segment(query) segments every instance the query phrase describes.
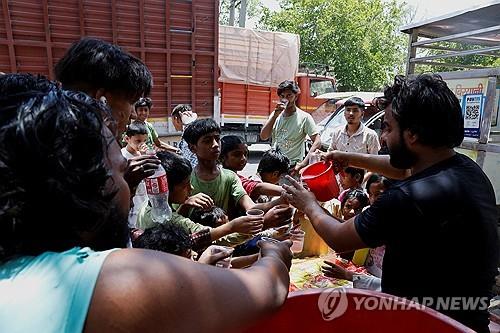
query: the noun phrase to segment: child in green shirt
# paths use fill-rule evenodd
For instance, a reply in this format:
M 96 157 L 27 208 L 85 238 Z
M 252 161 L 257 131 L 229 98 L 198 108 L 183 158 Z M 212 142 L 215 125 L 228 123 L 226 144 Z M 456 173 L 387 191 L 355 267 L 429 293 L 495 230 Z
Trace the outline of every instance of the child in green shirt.
M 224 237 L 220 244 L 236 245 L 248 239 L 249 235 L 255 234 L 261 231 L 263 223 L 263 217 L 247 216 L 243 216 L 232 220 L 215 228 L 209 228 L 203 225 L 196 223 L 173 210 L 172 217 L 167 223 L 180 226 L 194 234 L 198 234 L 196 238 L 199 244 L 195 244 L 196 249 L 202 248 L 214 241 Z M 190 182 L 190 176 L 192 168 L 188 160 L 176 154 L 169 152 L 159 152 L 157 155 L 167 175 L 169 192 L 169 204 L 184 204 L 188 201 L 188 206 L 199 206 L 199 202 L 192 202 L 188 200 L 192 189 Z M 144 230 L 155 225 L 151 216 L 151 207 L 147 205 L 140 210 L 137 222 L 137 227 Z
M 252 200 L 246 193 L 237 175 L 232 171 L 222 168 L 218 163 L 219 158 L 221 151 L 221 139 L 220 141 L 221 130 L 218 124 L 212 119 L 198 119 L 187 126 L 182 136 L 188 144 L 191 151 L 197 155 L 198 163 L 191 176 L 191 184 L 193 187 L 193 193 L 205 193 L 213 199 L 215 205 L 225 210 L 231 219 L 236 216 L 253 208 L 260 209 L 266 212 L 264 216 L 264 229 L 283 225 L 291 221 L 293 209 L 287 205 L 280 205 L 286 202 L 281 198 L 267 203 L 255 204 Z

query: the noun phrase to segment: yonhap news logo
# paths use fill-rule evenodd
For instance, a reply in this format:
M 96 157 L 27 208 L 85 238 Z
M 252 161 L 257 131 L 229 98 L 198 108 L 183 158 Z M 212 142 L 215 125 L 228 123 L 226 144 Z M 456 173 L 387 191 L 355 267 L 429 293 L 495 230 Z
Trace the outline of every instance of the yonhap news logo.
M 322 315 L 322 318 L 326 321 L 330 321 L 341 316 L 346 312 L 348 305 L 348 300 L 344 288 L 338 288 L 334 289 L 327 289 L 321 293 L 318 299 L 318 307 Z
M 334 289 L 327 289 L 322 292 L 318 298 L 318 308 L 322 316 L 325 321 L 331 321 L 344 315 L 350 305 L 355 310 L 362 310 L 366 311 L 379 310 L 397 311 L 414 310 L 422 310 L 427 307 L 432 308 L 438 311 L 471 310 L 487 310 L 489 305 L 489 297 L 466 297 L 462 296 L 452 297 L 416 297 L 408 299 L 395 296 L 381 294 L 380 296 L 368 295 L 354 295 L 349 299 L 344 288 L 336 288 Z

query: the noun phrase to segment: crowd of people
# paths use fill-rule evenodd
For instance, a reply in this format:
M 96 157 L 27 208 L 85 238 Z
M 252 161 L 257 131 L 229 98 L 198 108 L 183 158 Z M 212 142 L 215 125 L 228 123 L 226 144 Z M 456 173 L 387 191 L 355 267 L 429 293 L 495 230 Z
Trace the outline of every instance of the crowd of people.
M 144 63 L 118 47 L 94 38 L 85 38 L 71 46 L 55 67 L 56 81 L 29 74 L 7 74 L 0 76 L 0 275 L 0 331 L 163 331 L 207 331 L 238 330 L 279 307 L 287 297 L 292 256 L 290 239 L 299 231 L 301 218 L 307 218 L 323 241 L 349 261 L 359 249 L 366 249 L 366 262 L 373 263 L 373 276 L 353 274 L 328 261 L 322 269 L 326 276 L 351 280 L 355 287 L 378 290 L 401 297 L 489 297 L 499 261 L 495 198 L 490 181 L 474 162 L 453 150 L 463 139 L 463 120 L 458 100 L 438 76 L 422 75 L 410 80 L 398 76 L 376 103 L 386 112 L 381 139 L 361 122 L 366 105 L 356 96 L 345 102 L 347 124 L 334 131 L 329 151 L 321 153 L 322 163 L 334 163 L 342 192 L 328 203 L 320 202 L 300 181 L 300 174 L 321 146 L 319 133 L 311 116 L 295 105 L 300 90 L 294 81 L 285 81 L 277 87 L 280 101 L 262 128 L 261 139 L 271 139 L 272 148 L 263 154 L 254 176 L 241 175 L 250 155 L 245 140 L 235 135 L 223 135 L 219 124 L 211 119 L 199 119 L 190 105 L 179 104 L 170 112 L 173 125 L 183 135 L 177 148 L 162 142 L 148 118 L 154 102 L 148 97 L 152 86 L 152 75 Z M 144 181 L 162 167 L 168 179 L 168 204 L 173 213 L 162 221 L 155 220 Z M 486 309 L 442 311 L 475 330 L 487 331 L 488 322 Z M 314 142 L 308 152 L 303 144 L 308 136 Z M 382 141 L 390 155 L 379 155 Z M 227 258 L 230 269 L 216 267 Z

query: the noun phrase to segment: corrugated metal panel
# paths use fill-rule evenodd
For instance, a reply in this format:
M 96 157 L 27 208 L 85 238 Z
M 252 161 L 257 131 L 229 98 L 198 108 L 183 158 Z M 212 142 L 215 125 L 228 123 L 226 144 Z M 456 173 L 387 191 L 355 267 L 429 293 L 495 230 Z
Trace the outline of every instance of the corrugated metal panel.
M 83 36 L 96 37 L 119 45 L 144 61 L 153 73 L 154 85 L 151 98 L 155 101 L 151 117 L 166 117 L 178 103 L 191 103 L 196 112 L 205 117 L 213 115 L 213 99 L 216 94 L 217 66 L 218 0 L 212 0 L 110 0 L 106 1 L 90 0 L 31 0 L 15 1 L 1 0 L 0 5 L 0 72 L 24 72 L 39 73 L 53 78 L 53 66 L 60 59 L 71 44 Z
M 221 113 L 225 115 L 250 116 L 261 116 L 268 117 L 271 111 L 274 110 L 275 106 L 279 101 L 277 94 L 277 89 L 273 87 L 269 87 L 252 85 L 221 82 L 220 84 L 222 88 L 221 109 Z

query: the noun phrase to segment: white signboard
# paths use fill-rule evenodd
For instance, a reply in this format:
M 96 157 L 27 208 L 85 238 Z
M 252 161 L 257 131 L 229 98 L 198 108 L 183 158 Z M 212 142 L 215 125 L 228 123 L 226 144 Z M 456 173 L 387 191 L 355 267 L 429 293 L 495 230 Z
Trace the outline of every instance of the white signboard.
M 464 94 L 462 102 L 462 110 L 464 118 L 464 136 L 471 138 L 479 138 L 480 132 L 480 125 L 482 113 L 483 105 L 483 94 Z

